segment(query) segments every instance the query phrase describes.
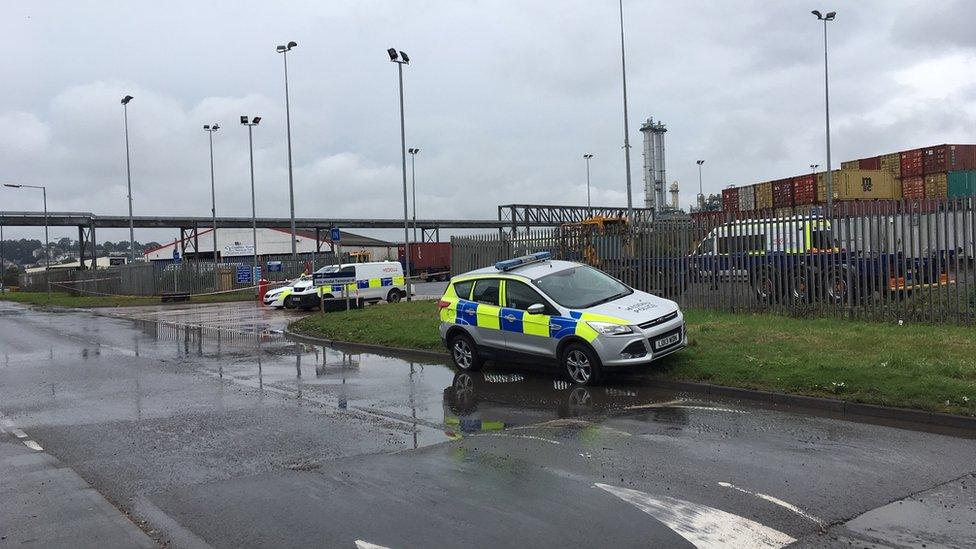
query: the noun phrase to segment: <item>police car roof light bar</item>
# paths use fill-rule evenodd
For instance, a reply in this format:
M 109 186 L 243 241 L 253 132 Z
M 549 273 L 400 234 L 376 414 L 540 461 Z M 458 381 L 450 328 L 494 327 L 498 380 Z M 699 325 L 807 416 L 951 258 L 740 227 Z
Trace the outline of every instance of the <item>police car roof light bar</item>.
M 552 255 L 550 252 L 538 252 L 536 253 L 508 260 L 500 261 L 495 264 L 495 269 L 502 271 L 507 271 L 526 265 L 551 259 Z

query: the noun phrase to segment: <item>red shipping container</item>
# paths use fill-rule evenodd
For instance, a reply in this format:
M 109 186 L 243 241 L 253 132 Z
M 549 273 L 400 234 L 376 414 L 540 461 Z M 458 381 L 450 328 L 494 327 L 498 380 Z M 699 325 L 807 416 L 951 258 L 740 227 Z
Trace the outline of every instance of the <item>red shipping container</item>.
M 880 156 L 874 156 L 876 157 L 865 158 L 859 160 L 859 169 L 866 170 L 880 170 Z
M 902 179 L 902 198 L 911 200 L 916 199 L 921 199 L 925 198 L 924 179 L 922 176 L 914 176 L 910 177 L 906 177 Z
M 904 151 L 901 154 L 901 176 L 904 178 L 923 175 L 924 168 L 923 163 L 923 149 L 914 149 L 916 150 Z
M 792 179 L 783 179 L 781 180 L 773 181 L 773 204 L 774 208 L 792 207 L 794 203 L 793 183 Z
M 816 203 L 817 196 L 816 179 L 814 174 L 809 174 L 793 178 L 795 205 L 804 205 Z
M 412 243 L 410 247 L 411 253 L 411 270 L 413 274 L 430 273 L 437 273 L 442 277 L 450 270 L 451 264 L 451 243 Z M 402 244 L 398 246 L 398 259 L 402 264 L 405 258 L 404 247 Z
M 956 171 L 976 169 L 976 145 L 940 145 L 923 149 L 923 173 L 926 175 Z
M 738 188 L 733 187 L 731 188 L 722 189 L 722 205 L 723 211 L 730 212 L 734 212 L 739 211 L 739 205 Z

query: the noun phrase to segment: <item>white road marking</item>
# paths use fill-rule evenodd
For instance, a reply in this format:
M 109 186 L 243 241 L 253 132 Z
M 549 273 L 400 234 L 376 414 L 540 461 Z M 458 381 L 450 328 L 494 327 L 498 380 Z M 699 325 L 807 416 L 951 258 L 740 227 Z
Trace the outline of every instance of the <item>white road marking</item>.
M 747 490 L 726 482 L 718 482 L 719 486 L 733 489 L 740 492 L 755 496 L 783 507 L 809 520 L 818 524 L 823 529 L 827 528 L 825 521 L 808 513 L 792 504 L 772 496 Z
M 749 519 L 724 511 L 703 505 L 665 496 L 656 497 L 636 490 L 598 483 L 594 485 L 631 504 L 664 524 L 698 548 L 724 548 L 737 549 L 742 547 L 763 548 L 780 548 L 796 541 L 793 537 Z
M 13 429 L 12 432 L 17 438 L 24 439 L 28 438 L 28 436 L 25 432 L 20 429 Z
M 672 401 L 668 402 L 629 406 L 624 409 L 631 410 L 665 408 L 685 409 L 737 413 L 747 413 L 747 411 L 735 409 L 696 405 L 682 404 L 681 401 Z
M 37 451 L 43 451 L 43 449 L 39 444 L 32 440 L 26 440 L 24 441 L 23 441 L 26 446 L 31 449 Z
M 355 540 L 355 544 L 357 549 L 390 549 L 390 548 L 361 540 Z

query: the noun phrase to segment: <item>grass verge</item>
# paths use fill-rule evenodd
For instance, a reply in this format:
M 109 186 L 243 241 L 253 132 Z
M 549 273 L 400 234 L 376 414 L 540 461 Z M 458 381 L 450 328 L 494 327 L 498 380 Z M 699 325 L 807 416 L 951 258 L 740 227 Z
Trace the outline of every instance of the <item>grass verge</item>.
M 691 310 L 685 313 L 690 342 L 688 349 L 654 363 L 647 371 L 652 378 L 706 382 L 719 385 L 841 399 L 857 402 L 970 415 L 976 415 L 976 330 L 967 327 L 920 325 L 895 325 L 836 319 L 796 319 L 773 315 L 750 315 Z M 408 303 L 375 305 L 364 310 L 313 315 L 291 324 L 291 331 L 335 340 L 431 350 L 443 350 L 439 337 L 436 302 L 416 301 Z
M 10 292 L 0 294 L 0 301 L 7 301 L 33 305 L 84 308 L 137 306 L 150 305 L 162 305 L 160 297 L 100 296 L 77 296 L 62 292 L 51 292 L 49 296 L 46 292 Z M 187 303 L 210 303 L 240 301 L 250 301 L 256 299 L 252 291 L 210 295 L 194 296 L 188 301 L 184 302 L 166 303 L 174 305 L 183 305 Z

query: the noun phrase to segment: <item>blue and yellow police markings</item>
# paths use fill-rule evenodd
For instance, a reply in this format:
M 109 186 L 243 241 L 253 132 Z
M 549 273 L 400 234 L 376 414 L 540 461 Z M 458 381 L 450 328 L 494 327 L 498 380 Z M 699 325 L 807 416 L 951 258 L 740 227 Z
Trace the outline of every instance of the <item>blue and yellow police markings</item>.
M 341 293 L 344 287 L 350 292 L 356 292 L 357 290 L 378 288 L 385 287 L 400 286 L 405 284 L 405 276 L 401 276 L 377 278 L 357 280 L 346 284 L 326 284 L 316 287 L 320 296 L 329 293 Z

